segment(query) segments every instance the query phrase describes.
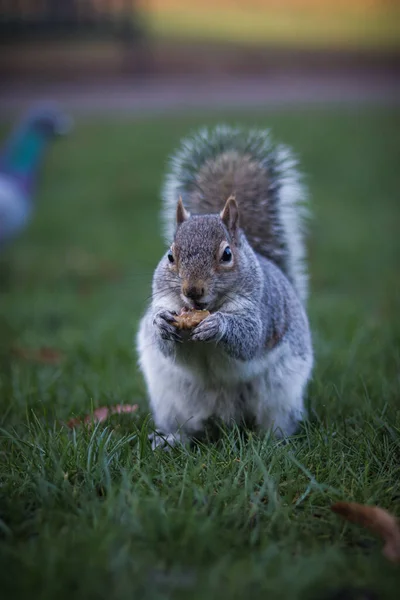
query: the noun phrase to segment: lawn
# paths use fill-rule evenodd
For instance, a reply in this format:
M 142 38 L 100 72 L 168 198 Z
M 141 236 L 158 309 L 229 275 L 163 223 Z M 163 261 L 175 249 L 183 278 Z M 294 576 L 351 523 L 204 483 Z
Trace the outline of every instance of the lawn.
M 292 145 L 300 156 L 312 194 L 314 218 L 311 224 L 309 247 L 312 292 L 309 307 L 316 352 L 316 369 L 307 395 L 311 421 L 287 444 L 251 434 L 245 439 L 235 431 L 224 433 L 219 443 L 166 453 L 150 451 L 146 433 L 151 430 L 143 382 L 137 370 L 133 341 L 137 324 L 150 292 L 151 273 L 164 248 L 159 235 L 159 191 L 167 156 L 181 136 L 198 124 L 218 122 L 220 114 L 138 120 L 77 121 L 75 133 L 52 147 L 45 165 L 34 222 L 2 259 L 0 354 L 0 586 L 2 598 L 79 599 L 255 598 L 290 599 L 376 598 L 371 595 L 344 595 L 349 586 L 367 589 L 379 599 L 396 597 L 400 572 L 381 555 L 381 542 L 359 527 L 346 524 L 329 510 L 333 501 L 346 500 L 380 505 L 400 516 L 400 356 L 399 203 L 400 111 L 391 110 L 310 111 L 223 115 L 224 121 L 271 126 L 276 137 Z M 135 415 L 116 416 L 95 428 L 69 430 L 62 424 L 73 415 L 84 415 L 97 406 L 137 402 L 141 408 Z M 61 359 L 53 365 L 25 360 L 20 349 L 56 348 Z

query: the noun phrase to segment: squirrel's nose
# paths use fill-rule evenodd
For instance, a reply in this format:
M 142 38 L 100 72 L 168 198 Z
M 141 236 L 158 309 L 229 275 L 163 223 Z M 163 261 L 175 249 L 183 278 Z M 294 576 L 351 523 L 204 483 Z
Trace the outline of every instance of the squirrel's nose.
M 200 300 L 204 295 L 204 287 L 200 285 L 194 285 L 184 284 L 182 290 L 184 295 L 189 298 L 195 301 Z

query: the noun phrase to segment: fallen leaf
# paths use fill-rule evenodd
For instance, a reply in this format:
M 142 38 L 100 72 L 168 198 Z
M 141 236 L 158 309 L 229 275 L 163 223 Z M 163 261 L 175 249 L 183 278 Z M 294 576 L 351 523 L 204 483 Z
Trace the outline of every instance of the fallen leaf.
M 77 290 L 79 295 L 82 296 L 87 296 L 93 293 L 93 286 L 87 283 L 84 283 L 80 285 Z
M 72 429 L 82 424 L 82 419 L 78 418 L 72 418 L 66 423 L 62 423 L 65 424 L 68 428 Z
M 109 281 L 118 281 L 122 278 L 122 274 L 120 269 L 118 265 L 114 264 L 109 261 L 103 261 L 100 265 L 100 274 L 105 279 Z
M 123 405 L 119 404 L 114 406 L 108 407 L 100 407 L 94 410 L 93 413 L 86 415 L 83 419 L 79 418 L 73 418 L 68 421 L 66 425 L 70 428 L 73 428 L 82 424 L 90 424 L 93 422 L 104 422 L 107 418 L 113 414 L 131 413 L 135 412 L 138 408 L 138 404 L 130 405 Z
M 42 347 L 38 349 L 32 349 L 21 347 L 14 347 L 12 351 L 14 355 L 24 360 L 32 362 L 36 362 L 42 364 L 59 364 L 63 357 L 62 353 L 58 350 L 50 347 Z
M 393 562 L 400 562 L 400 527 L 398 522 L 395 517 L 382 508 L 354 503 L 339 502 L 332 505 L 331 510 L 347 520 L 360 525 L 368 529 L 383 539 L 384 543 L 383 553 L 387 559 Z

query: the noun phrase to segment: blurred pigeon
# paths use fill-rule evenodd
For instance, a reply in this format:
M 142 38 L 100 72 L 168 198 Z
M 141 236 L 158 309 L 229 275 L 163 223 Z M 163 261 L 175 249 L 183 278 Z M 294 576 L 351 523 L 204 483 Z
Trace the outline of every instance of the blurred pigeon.
M 29 221 L 34 207 L 34 196 L 36 183 L 40 165 L 46 148 L 50 140 L 55 136 L 67 133 L 72 124 L 72 119 L 54 107 L 47 106 L 32 110 L 24 117 L 0 149 L 0 249 L 23 230 Z

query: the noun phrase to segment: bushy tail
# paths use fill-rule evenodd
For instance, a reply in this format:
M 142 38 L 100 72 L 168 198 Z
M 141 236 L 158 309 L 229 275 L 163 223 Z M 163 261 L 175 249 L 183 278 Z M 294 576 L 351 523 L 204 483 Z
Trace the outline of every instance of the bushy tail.
M 269 131 L 244 129 L 219 126 L 211 130 L 203 129 L 193 136 L 182 141 L 180 149 L 172 156 L 170 168 L 163 190 L 163 217 L 167 242 L 170 243 L 174 235 L 176 203 L 180 195 L 184 204 L 191 214 L 217 213 L 221 211 L 228 196 L 235 193 L 240 213 L 240 224 L 249 242 L 255 251 L 276 263 L 289 278 L 302 301 L 306 301 L 308 289 L 308 279 L 305 266 L 304 225 L 307 214 L 306 202 L 307 193 L 298 171 L 295 158 L 286 146 L 272 144 Z

